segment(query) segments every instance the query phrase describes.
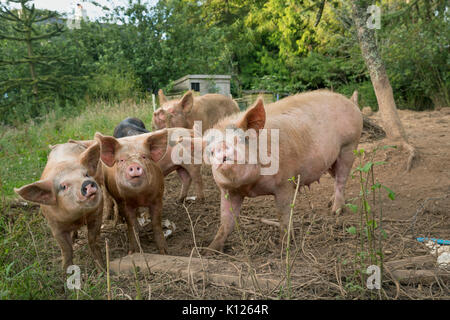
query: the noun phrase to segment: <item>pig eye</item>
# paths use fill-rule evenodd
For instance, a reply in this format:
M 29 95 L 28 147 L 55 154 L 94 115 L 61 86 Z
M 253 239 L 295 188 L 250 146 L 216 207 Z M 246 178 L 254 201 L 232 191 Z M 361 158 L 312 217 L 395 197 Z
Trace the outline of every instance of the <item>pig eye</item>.
M 65 184 L 61 184 L 60 186 L 60 190 L 63 191 L 65 191 L 67 189 L 67 185 Z
M 83 176 L 88 177 L 89 177 L 89 174 L 87 173 Z
M 147 159 L 147 156 L 145 155 L 140 156 L 143 158 L 141 159 Z

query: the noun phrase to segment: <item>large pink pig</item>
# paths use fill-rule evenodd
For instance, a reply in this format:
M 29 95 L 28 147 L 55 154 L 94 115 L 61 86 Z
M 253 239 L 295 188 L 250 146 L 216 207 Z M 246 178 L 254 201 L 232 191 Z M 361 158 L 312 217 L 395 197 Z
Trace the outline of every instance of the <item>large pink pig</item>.
M 324 173 L 329 172 L 335 180 L 332 213 L 337 211 L 344 206 L 344 188 L 354 160 L 353 152 L 357 147 L 362 131 L 362 117 L 358 108 L 353 102 L 342 95 L 325 90 L 320 90 L 291 96 L 271 104 L 264 106 L 262 99 L 258 99 L 254 105 L 246 111 L 227 117 L 215 125 L 214 130 L 208 131 L 203 139 L 204 144 L 208 143 L 204 155 L 212 165 L 213 176 L 221 192 L 221 221 L 219 229 L 209 248 L 222 251 L 226 240 L 233 228 L 244 198 L 265 195 L 274 195 L 280 224 L 282 240 L 287 230 L 291 203 L 295 192 L 295 185 L 291 178 L 300 175 L 300 185 L 308 185 L 319 180 Z M 214 135 L 226 134 L 227 129 L 236 132 L 236 139 L 216 139 Z M 258 139 L 258 144 L 252 146 L 252 137 Z M 243 160 L 240 165 L 237 161 L 240 155 Z M 258 152 L 249 153 L 252 148 Z
M 99 162 L 100 151 L 98 144 L 94 144 L 87 148 L 79 144 L 71 143 L 53 145 L 40 180 L 15 190 L 23 199 L 40 204 L 43 213 L 49 225 L 53 235 L 61 248 L 63 269 L 67 271 L 67 267 L 73 264 L 73 251 L 71 234 L 77 231 L 82 225 L 86 224 L 88 232 L 88 243 L 95 260 L 100 267 L 104 266 L 102 255 L 97 243 L 102 221 L 103 203 L 102 190 L 103 176 Z
M 160 107 L 154 113 L 152 123 L 154 129 L 158 129 L 174 127 L 180 127 L 192 129 L 195 121 L 201 121 L 202 125 L 202 132 L 210 128 L 221 119 L 231 114 L 239 112 L 239 108 L 236 102 L 230 98 L 220 94 L 208 94 L 194 98 L 192 91 L 188 91 L 181 99 L 167 100 L 162 90 L 159 90 L 159 95 Z
M 137 208 L 142 207 L 148 207 L 150 211 L 154 237 L 157 247 L 161 254 L 167 253 L 167 245 L 164 237 L 161 223 L 162 215 L 162 201 L 164 190 L 164 176 L 157 162 L 164 156 L 167 146 L 167 130 L 161 130 L 154 133 L 148 133 L 116 139 L 111 136 L 104 136 L 99 133 L 95 133 L 95 139 L 99 142 L 101 159 L 104 164 L 105 182 L 108 191 L 117 202 L 119 209 L 119 214 L 124 217 L 128 227 L 129 252 L 140 252 L 137 219 Z

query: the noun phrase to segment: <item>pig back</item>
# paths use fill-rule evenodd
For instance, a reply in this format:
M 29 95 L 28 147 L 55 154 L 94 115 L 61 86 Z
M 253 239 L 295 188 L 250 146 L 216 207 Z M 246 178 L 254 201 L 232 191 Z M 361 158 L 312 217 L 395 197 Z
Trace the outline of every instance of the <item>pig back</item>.
M 348 145 L 356 147 L 359 141 L 362 130 L 362 117 L 360 111 L 354 103 L 342 95 L 324 90 L 320 90 L 291 96 L 274 103 L 266 105 L 266 129 L 279 129 L 279 156 L 280 166 L 283 177 L 301 174 L 306 182 L 316 180 L 331 167 L 336 160 L 342 148 Z
M 191 114 L 191 121 L 202 121 L 202 130 L 203 132 L 208 129 L 211 128 L 221 119 L 232 114 L 239 112 L 239 108 L 236 102 L 230 98 L 220 94 L 207 94 L 202 96 L 194 98 L 194 103 L 193 108 Z

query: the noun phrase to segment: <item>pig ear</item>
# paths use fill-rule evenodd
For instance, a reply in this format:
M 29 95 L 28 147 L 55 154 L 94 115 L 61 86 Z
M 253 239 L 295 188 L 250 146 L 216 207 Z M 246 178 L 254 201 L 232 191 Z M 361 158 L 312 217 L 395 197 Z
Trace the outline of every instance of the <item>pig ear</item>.
M 263 100 L 260 98 L 258 98 L 254 106 L 247 110 L 242 119 L 238 122 L 237 127 L 245 131 L 249 129 L 254 129 L 258 133 L 258 129 L 263 129 L 265 124 L 266 119 L 266 115 Z
M 159 102 L 160 106 L 168 101 L 167 100 L 167 99 L 162 90 L 163 89 L 159 89 L 158 94 Z
M 50 180 L 42 180 L 26 185 L 18 189 L 14 187 L 14 191 L 24 199 L 28 201 L 40 204 L 47 205 L 56 205 L 56 196 L 53 190 L 53 182 Z
M 359 91 L 355 90 L 350 99 L 357 107 L 358 105 L 358 92 Z
M 181 100 L 179 105 L 184 113 L 189 113 L 191 110 L 193 106 L 193 95 L 192 91 L 187 91 L 189 92 L 185 93 Z
M 100 149 L 100 157 L 103 162 L 109 167 L 113 166 L 116 160 L 115 161 L 115 156 L 117 151 L 120 146 L 120 144 L 116 138 L 109 136 L 104 136 L 101 134 L 97 132 L 95 135 L 95 140 L 99 141 Z
M 145 142 L 150 151 L 150 155 L 153 161 L 157 162 L 162 158 L 163 158 L 167 150 L 168 134 L 168 133 L 167 129 L 163 129 L 155 132 L 149 135 Z
M 95 140 L 76 140 L 70 139 L 69 138 L 68 143 L 72 143 L 77 144 L 85 148 L 88 148 L 93 145 L 97 143 Z
M 91 176 L 95 176 L 97 172 L 98 164 L 100 157 L 100 147 L 99 143 L 94 140 L 94 143 L 80 155 L 80 163 L 85 167 L 88 169 L 88 174 Z

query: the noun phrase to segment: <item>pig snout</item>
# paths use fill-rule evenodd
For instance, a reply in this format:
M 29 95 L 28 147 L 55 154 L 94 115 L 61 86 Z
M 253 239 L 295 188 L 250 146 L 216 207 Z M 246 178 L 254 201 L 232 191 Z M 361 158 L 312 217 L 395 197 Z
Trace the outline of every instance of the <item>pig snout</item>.
M 84 182 L 83 183 L 81 189 L 81 194 L 87 198 L 93 195 L 97 192 L 98 188 L 97 184 L 94 181 L 88 180 Z
M 142 176 L 143 172 L 143 170 L 141 166 L 137 164 L 133 163 L 134 164 L 129 165 L 126 170 L 127 174 L 130 178 L 133 178 Z

